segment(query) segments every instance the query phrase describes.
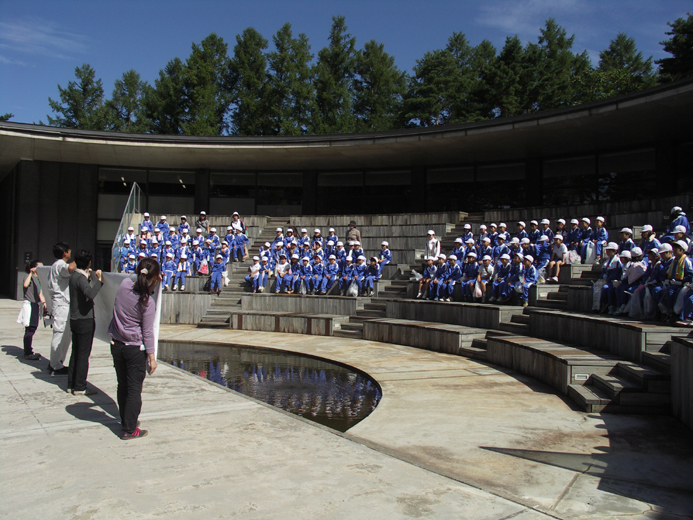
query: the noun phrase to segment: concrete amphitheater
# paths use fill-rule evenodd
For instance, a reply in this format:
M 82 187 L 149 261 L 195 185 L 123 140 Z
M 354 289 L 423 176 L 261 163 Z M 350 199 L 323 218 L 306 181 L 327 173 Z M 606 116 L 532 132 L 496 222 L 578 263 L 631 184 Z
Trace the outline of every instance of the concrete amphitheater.
M 468 222 L 476 233 L 481 223 L 604 215 L 609 229 L 650 224 L 662 231 L 671 205 L 691 208 L 691 193 L 684 188 L 656 196 L 548 206 L 528 195 L 522 206 L 465 211 L 417 207 L 413 193 L 411 211 L 319 213 L 310 174 L 304 174 L 302 207 L 296 212 L 280 210 L 244 215 L 254 251 L 280 226 L 334 228 L 341 237 L 350 219 L 357 221 L 367 253 L 374 253 L 382 239 L 389 240 L 394 257 L 372 298 L 251 294 L 241 281 L 249 264 L 231 264 L 230 283 L 218 297 L 204 293 L 205 278 L 189 278 L 185 293 L 163 293 L 161 340 L 173 344 L 259 347 L 304 354 L 350 366 L 369 375 L 382 388 L 382 399 L 371 415 L 341 434 L 166 364 L 144 384 L 142 424 L 152 433 L 135 445 L 119 441 L 114 374 L 108 344 L 95 340 L 88 380 L 100 393 L 79 399 L 64 392 L 66 380 L 46 375 L 43 365 L 22 360 L 20 327 L 14 323 L 21 304 L 12 298 L 0 300 L 2 404 L 2 515 L 11 518 L 122 518 L 127 517 L 218 518 L 472 518 L 477 519 L 693 518 L 693 349 L 687 330 L 591 313 L 591 282 L 599 274 L 587 265 L 563 269 L 558 284 L 535 286 L 528 306 L 416 301 L 410 270 L 419 268 L 426 229 L 435 229 L 447 251 Z M 541 160 L 523 156 L 526 180 L 543 176 L 548 191 L 550 162 L 571 153 L 610 153 L 624 147 L 655 149 L 651 175 L 664 168 L 684 174 L 690 138 L 673 138 L 671 126 L 689 125 L 693 81 L 619 101 L 550 115 L 486 126 L 450 129 L 449 143 L 430 145 L 423 135 L 375 136 L 359 150 L 356 143 L 312 143 L 321 152 L 271 150 L 265 159 L 251 157 L 253 143 L 236 142 L 239 151 L 212 149 L 210 158 L 189 148 L 201 143 L 145 143 L 148 137 L 136 136 L 117 145 L 106 136 L 16 125 L 0 123 L 3 181 L 11 192 L 12 256 L 4 258 L 6 295 L 16 296 L 17 269 L 26 251 L 42 258 L 56 234 L 98 249 L 108 203 L 122 199 L 98 192 L 92 205 L 73 213 L 58 211 L 48 229 L 30 227 L 46 219 L 26 214 L 20 202 L 32 194 L 46 200 L 42 182 L 76 172 L 85 184 L 104 167 L 153 167 L 148 161 L 186 160 L 185 168 L 209 169 L 218 153 L 243 161 L 288 161 L 332 161 L 385 163 L 398 153 L 406 161 L 442 154 L 447 164 L 456 153 L 479 146 L 478 156 L 494 153 L 510 135 L 505 158 L 513 164 L 542 133 L 521 134 L 523 128 L 556 123 L 549 148 L 588 133 L 630 123 L 629 131 L 608 143 L 571 144 L 572 150 L 555 150 Z M 50 329 L 37 332 L 34 349 L 46 358 L 50 350 Z M 192 210 L 213 206 L 213 197 L 195 190 Z M 151 212 L 153 221 L 163 213 L 174 223 L 182 213 L 173 205 Z M 227 226 L 230 212 L 210 214 L 211 225 Z M 411 166 L 413 192 L 417 168 L 432 172 L 441 164 Z M 473 136 L 495 133 L 497 142 Z M 196 182 L 214 173 L 196 173 Z M 486 165 L 474 164 L 475 175 Z

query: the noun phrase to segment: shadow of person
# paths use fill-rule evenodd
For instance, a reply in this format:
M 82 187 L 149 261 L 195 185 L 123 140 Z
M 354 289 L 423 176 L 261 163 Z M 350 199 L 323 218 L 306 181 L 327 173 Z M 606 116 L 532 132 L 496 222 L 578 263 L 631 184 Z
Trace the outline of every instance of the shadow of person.
M 42 367 L 46 366 L 49 360 L 42 356 L 41 356 L 39 360 L 32 361 L 24 358 L 24 351 L 23 347 L 19 347 L 12 345 L 2 345 L 0 348 L 7 355 L 16 357 L 19 362 L 25 365 L 31 366 L 35 368 L 40 370 Z

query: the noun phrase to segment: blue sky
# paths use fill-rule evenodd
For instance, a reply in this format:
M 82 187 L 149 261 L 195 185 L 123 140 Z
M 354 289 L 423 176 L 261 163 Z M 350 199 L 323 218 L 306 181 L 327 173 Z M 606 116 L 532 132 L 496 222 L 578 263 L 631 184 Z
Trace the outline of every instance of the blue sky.
M 385 44 L 386 51 L 393 55 L 400 69 L 409 71 L 426 51 L 444 47 L 449 36 L 455 31 L 464 32 L 473 45 L 487 38 L 499 49 L 507 36 L 517 34 L 523 42 L 535 41 L 546 18 L 553 17 L 571 34 L 575 34 L 575 51 L 587 50 L 595 63 L 599 54 L 620 31 L 635 38 L 639 50 L 656 59 L 666 56 L 658 42 L 666 38 L 667 23 L 693 10 L 693 0 L 430 0 L 426 1 L 356 0 L 341 1 L 317 0 L 194 1 L 65 1 L 0 0 L 0 113 L 13 112 L 15 122 L 37 123 L 49 114 L 48 97 L 58 98 L 57 85 L 65 86 L 74 76 L 74 67 L 89 62 L 103 82 L 106 95 L 110 96 L 114 80 L 131 67 L 137 70 L 144 80 L 152 82 L 168 61 L 175 57 L 188 58 L 192 42 L 199 42 L 211 32 L 217 32 L 229 45 L 231 55 L 236 35 L 249 26 L 255 27 L 268 41 L 284 22 L 291 22 L 295 34 L 306 32 L 315 53 L 326 44 L 332 15 L 345 15 L 347 24 L 359 47 L 372 38 Z

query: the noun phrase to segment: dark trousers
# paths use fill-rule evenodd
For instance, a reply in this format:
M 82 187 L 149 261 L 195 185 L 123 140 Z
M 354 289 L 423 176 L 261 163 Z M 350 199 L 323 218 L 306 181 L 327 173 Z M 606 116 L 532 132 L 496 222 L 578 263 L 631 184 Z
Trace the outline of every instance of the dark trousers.
M 141 351 L 139 346 L 130 346 L 114 340 L 111 345 L 111 350 L 118 383 L 117 392 L 117 398 L 123 432 L 131 433 L 135 431 L 142 404 L 141 396 L 143 383 L 146 373 L 146 365 L 147 355 L 145 351 Z
M 30 322 L 29 326 L 25 328 L 25 334 L 23 339 L 24 353 L 26 355 L 33 355 L 32 341 L 33 343 L 33 336 L 37 330 L 39 319 L 39 303 L 30 303 L 31 307 L 31 311 Z
M 95 327 L 95 323 L 93 318 L 89 319 L 70 320 L 70 324 L 72 335 L 72 350 L 69 364 L 68 383 L 68 387 L 75 391 L 84 391 L 87 387 L 87 377 L 89 366 L 89 358 L 92 349 Z

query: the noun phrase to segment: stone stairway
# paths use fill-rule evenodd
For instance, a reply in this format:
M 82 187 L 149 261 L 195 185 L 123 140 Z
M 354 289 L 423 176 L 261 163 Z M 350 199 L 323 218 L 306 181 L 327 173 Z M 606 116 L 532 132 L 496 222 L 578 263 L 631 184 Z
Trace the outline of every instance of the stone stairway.
M 281 227 L 285 232 L 287 227 L 289 227 L 289 217 L 269 217 L 267 221 L 266 225 L 262 228 L 257 237 L 253 241 L 252 245 L 249 249 L 249 254 L 250 258 L 259 254 L 259 249 L 266 242 L 272 243 L 276 236 L 276 228 Z
M 454 243 L 455 239 L 463 235 L 465 231 L 463 226 L 466 224 L 470 224 L 475 235 L 478 235 L 478 226 L 484 222 L 484 215 L 482 211 L 481 213 L 470 213 L 459 222 L 453 228 L 440 238 L 442 252 L 447 255 L 454 247 Z

